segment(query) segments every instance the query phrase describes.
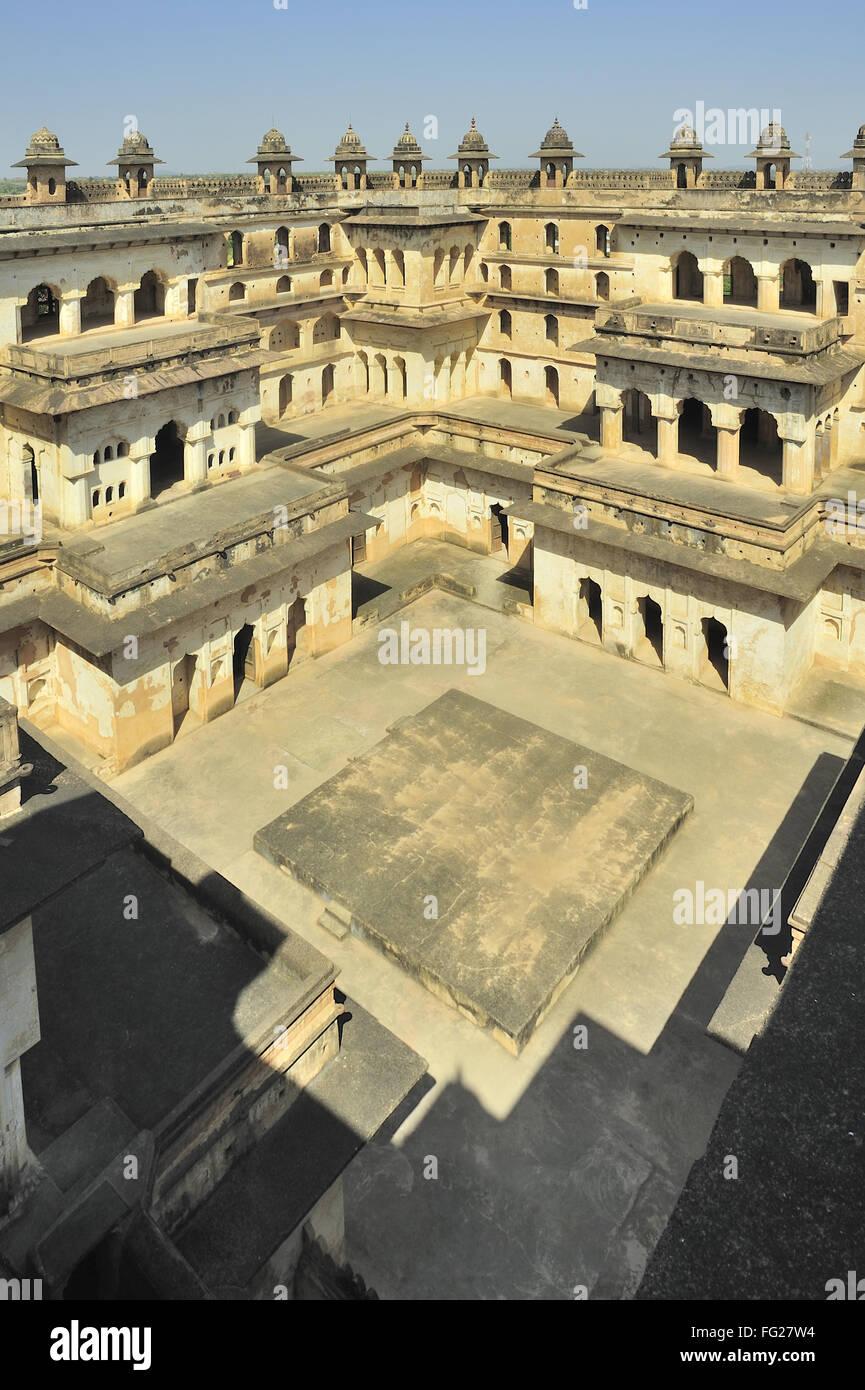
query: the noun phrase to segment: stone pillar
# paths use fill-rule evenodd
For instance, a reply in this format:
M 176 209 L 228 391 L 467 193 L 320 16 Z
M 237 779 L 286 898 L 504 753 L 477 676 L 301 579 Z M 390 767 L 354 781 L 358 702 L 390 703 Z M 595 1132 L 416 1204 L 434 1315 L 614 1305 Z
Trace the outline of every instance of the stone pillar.
M 89 492 L 91 487 L 86 476 L 81 476 L 73 479 L 68 479 L 62 510 L 62 525 L 69 527 L 76 527 L 89 520 L 91 513 Z
M 759 312 L 775 312 L 779 310 L 779 298 L 780 292 L 778 275 L 777 273 L 770 275 L 758 275 L 757 280 L 757 307 Z
M 137 286 L 131 285 L 119 287 L 115 301 L 115 325 L 119 327 L 130 327 L 134 325 L 134 294 Z
M 59 315 L 59 331 L 61 336 L 67 337 L 76 336 L 81 333 L 81 302 L 84 294 L 78 293 L 70 293 L 63 296 L 60 304 Z
M 130 470 L 130 494 L 133 505 L 137 507 L 148 500 L 150 496 L 150 450 L 143 454 L 130 454 L 129 462 Z
M 678 436 L 679 414 L 672 416 L 656 415 L 658 440 L 657 453 L 658 462 L 665 466 L 671 467 L 675 466 L 678 456 Z
M 740 425 L 730 426 L 718 424 L 716 428 L 717 434 L 717 472 L 719 476 L 733 478 L 738 475 L 740 459 Z
M 251 468 L 256 463 L 256 451 L 254 422 L 239 424 L 240 436 L 238 450 L 238 460 L 241 468 Z
M 206 461 L 207 441 L 205 435 L 190 431 L 187 441 L 185 479 L 193 487 L 199 486 L 205 483 L 207 479 L 207 465 Z
M 621 448 L 623 437 L 623 406 L 621 400 L 616 404 L 600 404 L 601 418 L 600 441 L 601 449 L 613 451 Z
M 723 306 L 723 271 L 704 271 L 704 287 L 703 302 L 706 307 L 715 308 Z
M 813 487 L 814 460 L 813 455 L 813 442 L 807 439 L 794 439 L 784 437 L 782 441 L 782 485 L 785 490 L 799 494 L 809 495 Z

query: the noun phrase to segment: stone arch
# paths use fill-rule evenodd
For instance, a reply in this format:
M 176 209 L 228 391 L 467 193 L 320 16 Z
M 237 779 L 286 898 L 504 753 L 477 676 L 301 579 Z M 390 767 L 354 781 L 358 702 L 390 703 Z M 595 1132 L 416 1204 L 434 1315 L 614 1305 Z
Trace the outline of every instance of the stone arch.
M 279 381 L 278 394 L 278 413 L 280 418 L 286 415 L 292 403 L 293 397 L 293 376 L 290 374 L 284 374 Z
M 229 302 L 236 302 L 244 300 L 246 296 L 246 292 L 245 285 L 241 282 L 235 282 L 230 286 L 229 293 Z
M 544 225 L 544 242 L 545 250 L 551 254 L 558 254 L 559 250 L 559 229 L 557 224 L 551 221 Z
M 164 274 L 152 268 L 143 274 L 138 287 L 134 293 L 134 319 L 135 323 L 151 318 L 164 316 L 166 287 Z
M 504 290 L 511 290 L 512 286 L 512 275 L 510 267 L 502 264 L 499 268 L 499 278 L 500 288 Z
M 750 407 L 742 412 L 740 438 L 740 465 L 751 469 L 769 481 L 780 487 L 783 481 L 783 446 L 778 433 L 778 420 L 772 413 L 756 407 Z
M 225 234 L 226 267 L 230 268 L 242 265 L 244 261 L 244 239 L 242 234 L 238 229 Z
M 510 222 L 503 221 L 498 224 L 498 243 L 500 251 L 510 252 L 512 248 L 512 230 Z
M 714 469 L 717 467 L 717 431 L 713 422 L 710 408 L 698 397 L 688 396 L 680 403 L 678 429 L 678 453 L 692 457 Z
M 751 263 L 739 254 L 726 260 L 722 269 L 723 303 L 756 307 L 758 291 L 756 274 Z
M 505 358 L 501 358 L 499 364 L 499 394 L 507 398 L 512 398 L 512 367 L 510 361 Z
M 673 299 L 703 302 L 703 276 L 698 264 L 696 256 L 691 251 L 679 250 L 673 257 L 671 261 Z
M 317 249 L 319 253 L 329 253 L 331 250 L 331 231 L 329 223 L 323 223 L 318 226 L 317 243 Z
M 115 318 L 115 298 L 116 286 L 105 277 L 100 275 L 90 281 L 81 302 L 81 329 L 113 326 Z
M 609 275 L 604 271 L 596 273 L 595 280 L 595 288 L 596 296 L 599 300 L 608 301 L 610 296 L 610 282 Z
M 547 365 L 544 370 L 545 380 L 545 399 L 547 404 L 558 407 L 559 403 L 559 376 L 557 368 L 551 365 Z
M 499 332 L 503 337 L 510 338 L 512 331 L 512 317 L 509 310 L 504 309 L 499 312 Z
M 623 438 L 625 442 L 634 443 L 647 450 L 657 457 L 657 420 L 652 410 L 652 404 L 649 396 L 637 387 L 624 389 L 622 394 L 623 414 Z
M 322 369 L 321 390 L 321 403 L 323 407 L 334 394 L 334 364 L 328 364 Z
M 385 397 L 387 393 L 387 365 L 385 356 L 381 353 L 377 353 L 370 364 L 372 393 L 375 397 Z
M 60 293 L 58 288 L 46 283 L 40 283 L 31 289 L 21 310 L 21 341 L 25 342 L 59 333 Z
M 545 271 L 545 293 L 551 295 L 559 295 L 559 272 L 555 269 L 550 268 Z
M 393 379 L 396 389 L 392 394 L 399 400 L 405 400 L 407 395 L 407 369 L 405 359 L 400 356 L 396 356 L 393 362 Z
M 155 498 L 185 478 L 185 444 L 187 429 L 185 424 L 172 419 L 162 426 L 155 436 L 155 449 L 150 458 L 150 496 Z
M 558 346 L 559 342 L 559 322 L 557 316 L 552 314 L 547 314 L 544 319 L 545 341 Z
M 806 262 L 798 258 L 790 258 L 780 266 L 780 307 L 786 309 L 794 309 L 800 312 L 816 313 L 816 302 L 817 296 L 816 287 L 811 266 Z

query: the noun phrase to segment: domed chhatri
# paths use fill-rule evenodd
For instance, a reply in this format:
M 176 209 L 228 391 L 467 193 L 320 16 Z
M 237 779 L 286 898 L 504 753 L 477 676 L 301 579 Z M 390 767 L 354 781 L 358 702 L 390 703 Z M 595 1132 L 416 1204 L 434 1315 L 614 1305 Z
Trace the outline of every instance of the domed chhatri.
M 786 130 L 780 122 L 772 120 L 763 129 L 756 147 L 747 157 L 756 159 L 756 188 L 782 190 L 789 180 L 791 159 L 801 157 L 791 149 Z
M 488 171 L 488 161 L 499 157 L 491 153 L 483 136 L 477 129 L 475 119 L 472 116 L 470 129 L 465 134 L 456 153 L 447 158 L 459 160 L 458 177 L 458 185 L 462 187 L 469 186 L 476 187 L 481 186 Z
M 407 121 L 404 130 L 401 134 L 393 150 L 393 158 L 425 159 L 430 157 L 424 155 L 417 139 L 410 131 Z
M 705 152 L 694 128 L 685 121 L 674 132 L 669 148 L 660 155 L 661 159 L 669 159 L 674 186 L 681 188 L 691 188 L 696 187 L 702 171 L 702 160 L 714 157 Z
M 60 143 L 56 134 L 44 126 L 31 136 L 27 149 L 27 153 L 37 154 L 41 152 L 52 151 L 61 151 Z
M 66 167 L 77 165 L 75 161 L 67 157 L 55 133 L 44 125 L 31 136 L 23 159 L 15 163 L 10 167 L 27 169 L 26 202 L 30 204 L 66 202 Z
M 792 153 L 788 136 L 786 130 L 779 122 L 771 121 L 762 129 L 757 148 L 750 157 L 756 156 L 757 151 L 776 152 L 783 151 L 786 155 L 789 151 L 790 157 L 800 157 Z
M 366 150 L 358 134 L 349 122 L 348 129 L 337 146 L 333 155 L 326 158 L 335 164 L 337 186 L 350 191 L 366 188 L 367 170 L 367 163 L 376 158 Z
M 303 162 L 302 157 L 294 155 L 282 132 L 273 125 L 263 136 L 255 155 L 245 162 L 257 164 L 257 190 L 259 194 L 274 194 L 281 195 L 292 191 L 293 187 L 291 166 L 293 162 Z
M 392 151 L 392 161 L 396 187 L 417 187 L 422 185 L 418 182 L 422 176 L 422 163 L 430 158 L 423 153 L 419 143 L 406 122 L 405 127 Z
M 349 123 L 347 131 L 337 146 L 333 158 L 338 159 L 343 157 L 352 158 L 360 158 L 367 160 L 375 158 L 366 151 L 359 136 Z
M 865 123 L 859 129 L 852 148 L 839 157 L 853 160 L 853 166 L 852 189 L 859 191 L 865 191 Z
M 481 133 L 477 130 L 476 125 L 475 118 L 472 116 L 470 128 L 464 136 L 462 141 L 458 147 L 460 152 L 484 152 L 488 153 L 488 147 Z
M 275 127 L 271 127 L 262 138 L 259 149 L 263 151 L 280 152 L 285 151 L 290 153 L 290 147 L 287 145 L 284 134 Z
M 116 156 L 107 162 L 111 165 L 115 164 L 122 165 L 128 160 L 133 161 L 137 160 L 147 163 L 163 163 L 164 161 L 156 157 L 153 149 L 149 144 L 145 135 L 138 129 L 134 129 L 125 136 Z
M 67 158 L 56 134 L 44 126 L 31 135 L 25 154 L 24 160 L 18 162 L 10 167 L 24 167 L 28 164 L 37 166 L 40 162 L 46 165 L 73 165 L 77 162 Z
M 556 116 L 552 125 L 547 132 L 538 150 L 528 157 L 541 160 L 541 187 L 555 186 L 563 187 L 573 169 L 573 159 L 585 157 L 575 150 L 572 142 Z
M 146 196 L 153 178 L 155 164 L 165 162 L 156 156 L 146 137 L 139 129 L 136 128 L 126 134 L 116 156 L 108 161 L 108 165 L 116 165 L 118 170 L 118 191 L 121 196 L 132 198 Z

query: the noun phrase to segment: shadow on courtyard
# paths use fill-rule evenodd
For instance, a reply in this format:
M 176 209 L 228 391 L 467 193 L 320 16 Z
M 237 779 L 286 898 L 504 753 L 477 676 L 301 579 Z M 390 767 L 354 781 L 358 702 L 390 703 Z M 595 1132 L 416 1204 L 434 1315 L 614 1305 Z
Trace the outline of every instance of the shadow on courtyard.
M 433 1083 L 414 1078 L 405 1047 L 349 999 L 340 1026 L 342 1049 L 307 1089 L 297 1093 L 287 1114 L 242 1157 L 188 1222 L 173 1233 L 185 1275 L 173 1271 L 172 1297 L 197 1297 L 196 1274 L 220 1297 L 244 1297 L 245 1282 L 337 1176 L 344 1175 L 348 1258 L 385 1299 L 570 1299 L 581 1286 L 595 1299 L 632 1296 L 693 1161 L 700 1156 L 741 1059 L 704 1032 L 754 935 L 753 927 L 730 925 L 720 930 L 651 1050 L 645 1055 L 582 1013 L 574 1018 L 506 1118 L 494 1118 L 461 1081 L 449 1083 L 400 1148 L 391 1138 Z M 192 884 L 192 855 L 150 843 L 112 800 L 88 787 L 30 739 L 24 756 L 36 764 L 30 804 L 3 832 L 0 863 L 19 865 L 11 887 L 41 900 L 33 915 L 42 1039 L 22 1060 L 30 1145 L 42 1155 L 100 1102 L 111 1102 L 135 1130 L 160 1134 L 167 1116 L 215 1076 L 240 1075 L 254 1058 L 235 1020 L 279 996 L 281 977 L 273 962 L 274 920 L 220 875 L 208 869 Z M 164 1266 L 155 1255 L 146 1217 L 139 1213 L 82 1249 L 66 1288 L 79 1299 L 164 1298 Z M 843 764 L 826 754 L 818 758 L 745 887 L 778 883 L 807 867 L 797 853 Z M 125 921 L 120 906 L 130 892 L 142 904 L 138 921 Z M 99 1163 L 99 1144 L 85 1160 Z

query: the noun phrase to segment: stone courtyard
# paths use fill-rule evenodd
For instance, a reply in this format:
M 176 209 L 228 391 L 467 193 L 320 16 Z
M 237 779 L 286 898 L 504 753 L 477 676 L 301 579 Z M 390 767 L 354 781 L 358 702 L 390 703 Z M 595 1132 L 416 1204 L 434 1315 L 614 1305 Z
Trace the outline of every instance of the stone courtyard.
M 361 631 L 351 644 L 298 668 L 291 680 L 252 696 L 213 725 L 198 730 L 114 780 L 145 826 L 151 819 L 199 854 L 251 898 L 336 962 L 339 987 L 428 1060 L 429 1076 L 388 1128 L 359 1154 L 344 1176 L 347 1257 L 384 1298 L 572 1298 L 579 1284 L 594 1298 L 632 1295 L 693 1161 L 701 1152 L 740 1059 L 705 1030 L 754 935 L 753 926 L 676 926 L 672 918 L 673 892 L 696 881 L 762 887 L 780 885 L 849 749 L 849 741 L 798 722 L 735 706 L 718 694 L 681 683 L 454 596 L 433 590 L 398 615 L 424 627 L 485 627 L 488 657 L 482 678 L 433 665 L 381 667 L 375 629 Z M 252 846 L 257 833 L 379 743 L 393 724 L 419 712 L 453 688 L 694 796 L 693 812 L 516 1057 L 356 934 L 338 940 L 322 928 L 320 896 L 263 859 Z

